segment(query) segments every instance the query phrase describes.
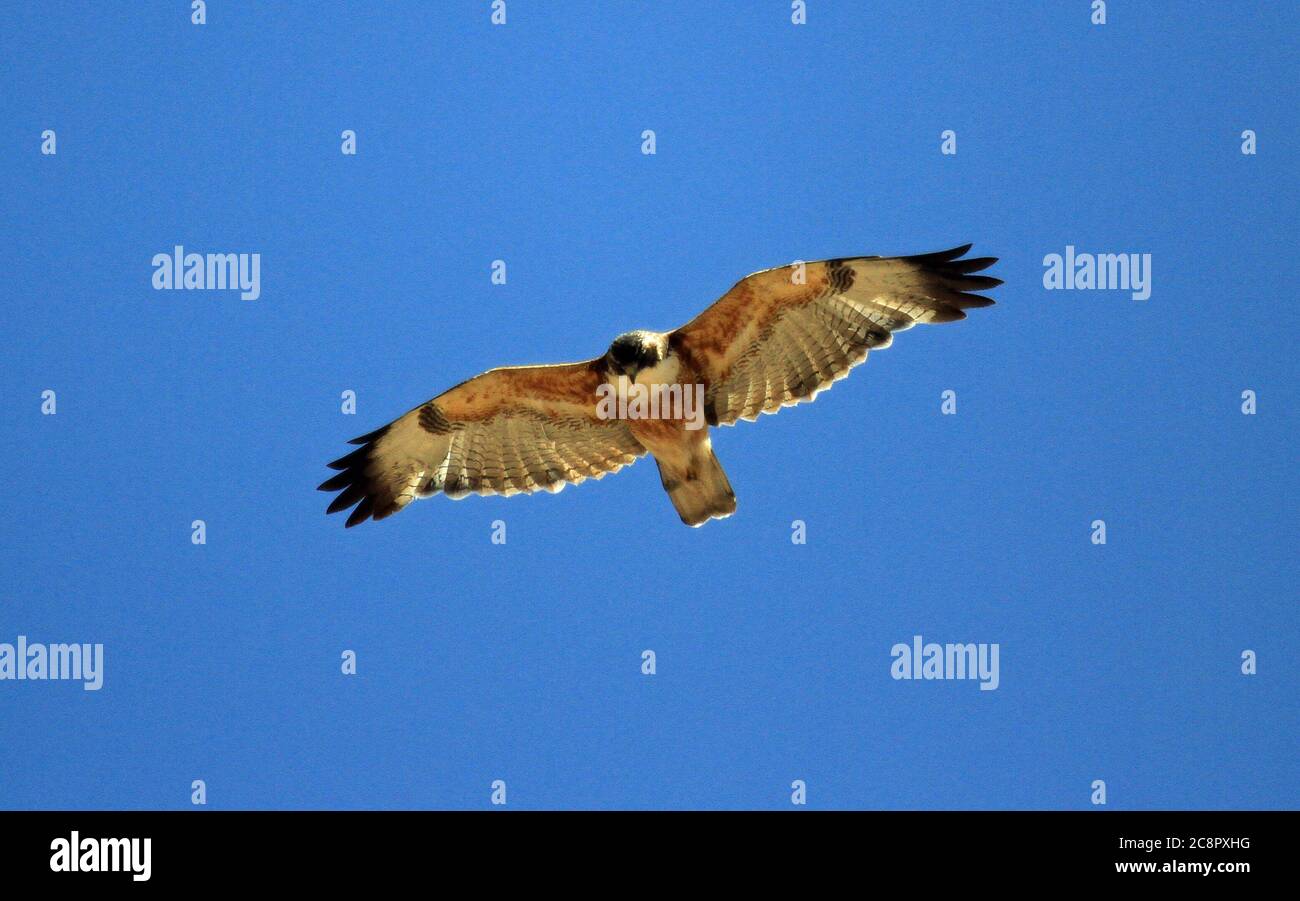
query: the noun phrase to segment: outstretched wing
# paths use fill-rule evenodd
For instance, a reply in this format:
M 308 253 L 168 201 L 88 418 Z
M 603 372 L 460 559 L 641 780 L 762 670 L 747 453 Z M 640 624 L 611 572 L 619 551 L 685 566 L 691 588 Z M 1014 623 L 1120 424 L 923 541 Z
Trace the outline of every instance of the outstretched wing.
M 842 377 L 872 350 L 889 346 L 893 334 L 919 323 L 944 323 L 965 318 L 964 309 L 993 305 L 993 300 L 975 293 L 1002 284 L 1000 279 L 974 274 L 997 262 L 989 257 L 960 259 L 972 245 L 946 251 L 906 257 L 861 257 L 797 264 L 750 274 L 691 322 L 670 334 L 670 344 L 705 381 L 706 417 L 710 424 L 731 424 L 807 400 Z
M 508 495 L 545 489 L 554 493 L 569 484 L 617 471 L 646 452 L 622 421 L 597 416 L 598 387 L 602 380 L 595 361 L 582 363 L 493 369 L 465 382 L 409 412 L 383 428 L 351 441 L 362 447 L 328 465 L 341 472 L 320 486 L 320 490 L 341 492 L 327 508 L 330 514 L 356 505 L 346 523 L 349 528 L 371 517 L 380 521 L 416 498 L 442 492 L 456 499 L 471 493 Z

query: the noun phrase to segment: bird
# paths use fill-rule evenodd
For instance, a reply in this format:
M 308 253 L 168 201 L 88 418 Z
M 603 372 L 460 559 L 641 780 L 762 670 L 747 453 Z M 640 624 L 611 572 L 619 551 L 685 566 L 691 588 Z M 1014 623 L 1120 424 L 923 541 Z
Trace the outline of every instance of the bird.
M 890 347 L 894 334 L 918 325 L 964 320 L 968 309 L 991 306 L 995 301 L 981 293 L 1004 283 L 981 272 L 998 261 L 993 257 L 966 257 L 969 244 L 939 252 L 897 257 L 862 256 L 793 263 L 747 275 L 690 322 L 670 332 L 639 330 L 618 335 L 602 356 L 581 362 L 496 368 L 464 381 L 376 430 L 351 440 L 358 448 L 327 465 L 338 473 L 318 487 L 336 493 L 326 513 L 351 509 L 346 526 L 387 518 L 417 499 L 440 493 L 452 497 L 548 492 L 616 472 L 648 453 L 656 460 L 662 484 L 682 522 L 692 527 L 731 516 L 737 509 L 735 493 L 712 447 L 709 428 L 749 420 L 814 398 L 875 351 Z

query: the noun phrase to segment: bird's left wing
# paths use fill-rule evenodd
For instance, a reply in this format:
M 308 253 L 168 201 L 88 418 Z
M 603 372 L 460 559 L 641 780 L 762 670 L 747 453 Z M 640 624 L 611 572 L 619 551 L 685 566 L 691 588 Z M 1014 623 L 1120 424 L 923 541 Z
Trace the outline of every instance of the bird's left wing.
M 544 489 L 555 493 L 565 486 L 619 470 L 646 452 L 622 421 L 598 416 L 598 388 L 603 379 L 595 361 L 579 363 L 494 369 L 467 381 L 412 410 L 381 429 L 351 441 L 362 447 L 328 465 L 340 473 L 319 486 L 322 491 L 341 492 L 328 507 L 329 514 L 356 505 L 345 524 L 350 527 L 372 517 L 380 521 L 412 501 L 441 491 L 456 499 L 471 493 L 508 495 Z
M 972 274 L 993 265 L 995 258 L 961 258 L 971 245 L 935 253 L 893 258 L 863 257 L 794 264 L 749 275 L 693 320 L 670 334 L 670 344 L 705 381 L 705 415 L 709 424 L 731 424 L 810 399 L 866 358 L 868 351 L 889 346 L 893 334 L 917 323 L 941 323 L 965 318 L 964 309 L 991 305 L 993 300 L 975 293 L 1002 284 L 1000 279 Z

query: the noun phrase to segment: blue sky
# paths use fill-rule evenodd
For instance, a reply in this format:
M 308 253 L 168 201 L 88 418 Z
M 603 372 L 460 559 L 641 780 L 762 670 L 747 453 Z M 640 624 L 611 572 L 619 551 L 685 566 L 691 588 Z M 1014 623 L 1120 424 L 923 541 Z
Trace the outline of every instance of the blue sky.
M 1297 8 L 1290 4 L 1111 4 L 1107 25 L 1091 26 L 1087 2 L 857 4 L 810 0 L 807 25 L 791 25 L 789 3 L 508 3 L 508 24 L 492 27 L 487 3 L 278 5 L 212 2 L 206 26 L 190 25 L 188 3 L 5 6 L 0 14 L 3 285 L 0 444 L 7 460 L 8 515 L 0 518 L 0 641 L 104 643 L 104 687 L 0 680 L 0 808 L 190 808 L 192 780 L 206 781 L 209 808 L 484 808 L 499 778 L 512 808 L 789 808 L 792 780 L 806 781 L 809 808 L 1091 808 L 1092 781 L 1105 780 L 1109 808 L 1267 808 L 1299 805 L 1295 302 Z M 625 329 L 679 326 L 748 272 L 801 258 L 918 253 L 965 243 L 1000 259 L 998 305 L 957 324 L 909 331 L 814 403 L 713 435 L 739 499 L 738 515 L 693 531 L 680 525 L 649 462 L 553 496 L 422 500 L 388 521 L 345 531 L 315 487 L 349 440 L 489 366 L 593 358 Z M 151 258 L 179 244 L 193 251 L 261 253 L 261 296 L 151 289 Z M 927 641 L 998 643 L 1001 683 L 892 680 L 890 647 L 920 633 Z M 1079 251 L 1152 254 L 1152 295 L 1043 289 L 1043 256 Z M 489 282 L 492 260 L 506 260 L 508 284 Z M 957 392 L 958 414 L 940 415 L 942 391 Z M 357 155 L 339 152 L 343 129 L 357 132 Z M 344 649 L 357 652 L 357 675 L 339 672 Z M 1242 650 L 1258 654 L 1258 674 L 1241 674 Z M 57 132 L 57 155 L 40 153 L 43 130 Z M 943 130 L 957 132 L 957 154 L 939 152 Z M 357 392 L 357 414 L 340 413 L 342 391 Z M 656 131 L 657 154 L 641 154 L 642 130 Z M 495 519 L 507 522 L 507 545 L 489 541 Z M 791 544 L 794 519 L 807 523 L 807 545 Z M 190 543 L 194 519 L 206 521 L 207 544 Z M 656 651 L 657 674 L 640 673 L 644 649 Z M 1093 520 L 1107 522 L 1106 545 L 1090 542 Z M 1257 154 L 1241 153 L 1243 130 L 1257 132 Z M 57 414 L 41 415 L 44 390 L 56 391 Z

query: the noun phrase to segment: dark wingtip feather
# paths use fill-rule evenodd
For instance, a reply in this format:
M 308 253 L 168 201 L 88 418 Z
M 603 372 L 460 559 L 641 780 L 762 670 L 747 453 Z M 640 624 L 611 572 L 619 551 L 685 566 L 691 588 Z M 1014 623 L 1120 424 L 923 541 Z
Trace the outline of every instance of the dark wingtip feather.
M 989 290 L 1003 284 L 1003 280 L 991 276 L 971 274 L 988 268 L 999 261 L 994 257 L 983 257 L 960 259 L 973 245 L 967 244 L 950 250 L 901 258 L 914 264 L 937 281 L 936 289 L 940 289 L 939 298 L 946 304 L 959 310 L 994 305 L 994 300 L 974 292 Z M 946 317 L 935 321 L 952 321 Z
M 974 244 L 968 244 L 946 250 L 911 256 L 904 258 L 922 264 L 941 264 L 955 259 L 964 255 Z
M 967 314 L 959 307 L 945 304 L 937 307 L 934 317 L 930 321 L 934 323 L 944 323 L 958 321 L 966 318 Z
M 335 475 L 318 486 L 316 490 L 328 492 L 333 492 L 341 490 L 351 483 L 352 477 L 351 473 L 344 472 Z
M 364 462 L 370 448 L 367 446 L 351 452 L 344 456 L 327 464 L 329 468 L 337 470 L 345 470 L 350 468 L 360 462 Z
M 360 445 L 372 443 L 384 435 L 390 426 L 385 426 L 364 435 L 351 439 L 348 443 L 354 445 Z
M 980 271 L 989 267 L 998 262 L 998 258 L 990 257 L 977 257 L 950 261 L 949 267 L 953 270 L 960 273 L 967 274 Z
M 326 514 L 333 514 L 355 506 L 345 522 L 349 528 L 363 522 L 374 514 L 377 495 L 382 493 L 381 487 L 369 473 L 375 448 L 375 441 L 384 435 L 389 427 L 385 426 L 349 443 L 365 442 L 362 446 L 327 465 L 339 472 L 319 485 L 317 490 L 340 493 L 327 505 Z
M 331 514 L 351 507 L 364 497 L 366 493 L 363 483 L 353 482 L 347 486 L 345 490 L 332 500 L 327 509 L 327 514 Z
M 350 528 L 363 522 L 371 516 L 373 505 L 373 498 L 368 496 L 361 500 L 361 501 L 352 512 L 346 522 L 345 527 Z

